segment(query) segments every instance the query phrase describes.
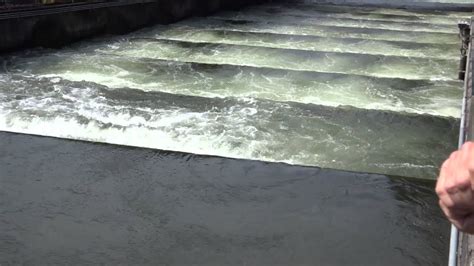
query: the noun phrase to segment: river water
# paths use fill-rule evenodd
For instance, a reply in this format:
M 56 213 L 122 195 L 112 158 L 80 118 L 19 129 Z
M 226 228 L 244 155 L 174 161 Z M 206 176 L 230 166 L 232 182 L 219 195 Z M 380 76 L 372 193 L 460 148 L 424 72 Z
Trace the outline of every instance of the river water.
M 441 160 L 455 147 L 462 94 L 462 83 L 456 80 L 458 57 L 457 20 L 467 15 L 462 13 L 436 14 L 384 9 L 369 9 L 351 10 L 341 7 L 300 4 L 293 5 L 273 4 L 240 11 L 224 12 L 205 18 L 195 18 L 167 26 L 157 26 L 124 36 L 98 39 L 58 50 L 34 50 L 4 57 L 0 83 L 0 130 L 222 156 L 278 162 L 433 179 Z
M 434 181 L 440 164 L 456 147 L 463 90 L 457 75 L 459 48 L 457 22 L 471 14 L 458 12 L 413 12 L 408 10 L 317 5 L 310 1 L 298 4 L 269 4 L 236 11 L 222 12 L 206 18 L 193 18 L 171 25 L 152 27 L 123 36 L 97 38 L 57 50 L 36 49 L 0 57 L 0 131 L 13 132 L 61 138 L 53 139 L 1 133 L 0 219 L 0 264 L 92 264 L 96 263 L 185 265 L 190 264 L 215 265 L 311 265 L 318 262 L 322 265 L 437 265 L 446 260 L 449 225 L 441 216 L 433 190 Z M 213 155 L 250 160 L 237 160 L 189 154 Z M 97 143 L 119 144 L 129 147 L 102 145 Z M 151 148 L 159 150 L 136 149 L 128 146 Z M 88 142 L 73 142 L 60 139 L 84 140 Z M 300 166 L 268 163 L 281 162 Z
M 212 157 L 29 136 L 0 132 L 0 166 L 0 265 L 99 265 L 104 264 L 133 265 L 352 265 L 444 265 L 448 255 L 449 224 L 438 208 L 432 182 L 359 173 L 354 173 L 307 167 Z

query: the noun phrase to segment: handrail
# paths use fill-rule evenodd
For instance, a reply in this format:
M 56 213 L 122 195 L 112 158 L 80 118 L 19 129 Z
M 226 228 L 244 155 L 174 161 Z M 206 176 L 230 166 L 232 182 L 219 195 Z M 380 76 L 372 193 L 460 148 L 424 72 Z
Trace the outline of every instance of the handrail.
M 60 5 L 54 6 L 44 6 L 41 8 L 33 10 L 18 10 L 11 12 L 0 12 L 0 20 L 15 19 L 19 18 L 40 16 L 56 14 L 68 12 L 74 12 L 95 9 L 123 6 L 140 4 L 151 3 L 156 2 L 156 0 L 135 0 L 133 1 L 108 1 L 94 2 L 88 3 Z
M 472 50 L 473 48 L 472 38 L 473 34 L 471 32 L 474 28 L 473 18 L 469 23 L 459 24 L 462 39 L 461 58 L 460 78 L 464 80 L 464 94 L 462 108 L 459 138 L 459 149 L 468 139 L 469 135 L 471 135 L 469 131 L 471 126 L 470 123 L 471 109 L 470 111 L 471 99 L 473 97 L 472 82 L 473 58 L 474 54 Z M 449 266 L 456 266 L 461 265 L 461 261 L 458 256 L 461 255 L 460 248 L 460 234 L 457 228 L 452 225 L 451 228 L 450 247 L 449 256 Z M 470 29 L 466 29 L 467 26 Z M 469 35 L 466 35 L 467 31 Z

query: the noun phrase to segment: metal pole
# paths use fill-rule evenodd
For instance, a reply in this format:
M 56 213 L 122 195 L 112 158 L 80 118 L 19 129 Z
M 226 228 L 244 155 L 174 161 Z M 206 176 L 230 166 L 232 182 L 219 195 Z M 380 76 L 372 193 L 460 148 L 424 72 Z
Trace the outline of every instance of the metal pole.
M 451 228 L 450 244 L 449 261 L 449 266 L 457 266 L 457 257 L 458 243 L 459 233 L 456 227 L 452 225 Z

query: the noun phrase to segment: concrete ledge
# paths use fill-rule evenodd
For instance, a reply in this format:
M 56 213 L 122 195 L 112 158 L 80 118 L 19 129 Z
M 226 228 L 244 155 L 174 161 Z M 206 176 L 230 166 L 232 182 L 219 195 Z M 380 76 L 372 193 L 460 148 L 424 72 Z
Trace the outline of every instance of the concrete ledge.
M 256 1 L 246 0 L 176 0 L 172 1 L 163 0 L 147 1 L 109 2 L 108 6 L 96 7 L 92 4 L 90 9 L 85 8 L 65 10 L 61 12 L 49 12 L 46 8 L 33 16 L 29 13 L 20 12 L 16 14 L 11 12 L 0 20 L 0 52 L 4 52 L 39 46 L 47 48 L 56 48 L 78 40 L 103 34 L 123 34 L 150 25 L 172 23 L 190 16 L 204 16 L 223 9 L 235 9 L 247 5 L 273 1 L 271 0 L 260 0 Z

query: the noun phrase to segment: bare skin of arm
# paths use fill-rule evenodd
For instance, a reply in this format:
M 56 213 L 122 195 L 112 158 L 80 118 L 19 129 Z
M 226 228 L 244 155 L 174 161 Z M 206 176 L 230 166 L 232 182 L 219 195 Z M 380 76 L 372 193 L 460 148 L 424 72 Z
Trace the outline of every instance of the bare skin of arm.
M 463 145 L 461 149 L 451 154 L 448 160 L 445 161 L 441 169 L 436 188 L 436 192 L 439 197 L 439 204 L 444 213 L 453 225 L 455 225 L 459 230 L 470 234 L 474 234 L 474 143 L 470 142 Z

